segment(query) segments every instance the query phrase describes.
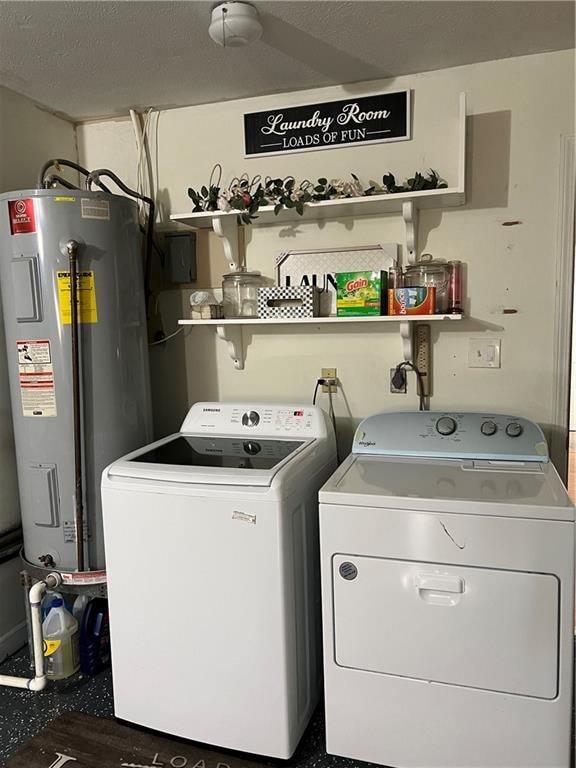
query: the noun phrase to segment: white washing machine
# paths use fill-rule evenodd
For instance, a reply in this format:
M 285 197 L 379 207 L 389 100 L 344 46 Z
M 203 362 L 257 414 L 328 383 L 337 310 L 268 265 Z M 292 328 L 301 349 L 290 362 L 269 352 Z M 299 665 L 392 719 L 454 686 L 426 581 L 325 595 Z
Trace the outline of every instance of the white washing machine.
M 169 734 L 232 749 L 287 759 L 291 756 L 321 694 L 321 633 L 318 540 L 318 490 L 336 467 L 334 433 L 322 409 L 308 405 L 197 403 L 191 408 L 179 433 L 142 448 L 113 463 L 103 472 L 102 493 L 110 612 L 115 716 Z
M 548 454 L 544 436 L 538 426 L 521 418 L 492 414 L 411 412 L 378 414 L 363 421 L 355 434 L 353 452 L 319 491 L 327 744 L 328 753 L 404 768 L 568 768 L 570 761 L 574 610 L 574 509 Z

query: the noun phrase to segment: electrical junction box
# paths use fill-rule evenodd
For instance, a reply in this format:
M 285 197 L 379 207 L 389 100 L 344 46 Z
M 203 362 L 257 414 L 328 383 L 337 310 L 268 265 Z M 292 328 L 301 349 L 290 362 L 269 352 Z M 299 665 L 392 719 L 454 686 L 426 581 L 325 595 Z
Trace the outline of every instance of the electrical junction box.
M 190 232 L 174 231 L 164 233 L 164 247 L 165 257 L 164 272 L 166 280 L 172 283 L 188 283 L 193 282 L 197 279 L 196 232 Z

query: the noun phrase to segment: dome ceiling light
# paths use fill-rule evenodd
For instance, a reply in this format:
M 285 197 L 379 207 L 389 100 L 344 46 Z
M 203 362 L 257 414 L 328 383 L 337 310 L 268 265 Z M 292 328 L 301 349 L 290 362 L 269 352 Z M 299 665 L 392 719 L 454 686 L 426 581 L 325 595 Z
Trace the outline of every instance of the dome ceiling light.
M 216 43 L 224 47 L 238 47 L 245 46 L 257 40 L 261 37 L 263 29 L 259 19 L 258 11 L 251 4 L 234 0 L 217 5 L 212 11 L 211 22 L 209 28 L 209 35 Z

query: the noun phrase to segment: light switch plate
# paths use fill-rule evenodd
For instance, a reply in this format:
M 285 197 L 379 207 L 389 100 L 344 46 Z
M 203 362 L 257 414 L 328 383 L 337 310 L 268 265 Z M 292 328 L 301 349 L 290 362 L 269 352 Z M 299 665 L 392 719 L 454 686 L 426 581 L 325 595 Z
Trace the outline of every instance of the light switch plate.
M 501 368 L 501 339 L 497 338 L 483 337 L 477 338 L 469 338 L 468 361 L 468 367 L 475 368 Z

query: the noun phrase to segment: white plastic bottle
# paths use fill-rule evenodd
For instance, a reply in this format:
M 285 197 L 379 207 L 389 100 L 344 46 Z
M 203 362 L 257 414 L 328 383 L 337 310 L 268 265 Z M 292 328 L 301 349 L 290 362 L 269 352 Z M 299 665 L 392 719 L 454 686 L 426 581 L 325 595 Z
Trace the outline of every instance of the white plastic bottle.
M 47 677 L 54 680 L 63 679 L 68 677 L 79 669 L 79 646 L 78 623 L 74 617 L 67 611 L 61 598 L 57 598 L 53 600 L 51 608 L 42 625 L 44 640 L 44 649 L 46 673 Z

